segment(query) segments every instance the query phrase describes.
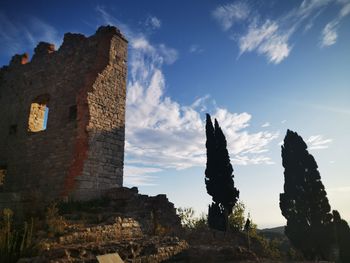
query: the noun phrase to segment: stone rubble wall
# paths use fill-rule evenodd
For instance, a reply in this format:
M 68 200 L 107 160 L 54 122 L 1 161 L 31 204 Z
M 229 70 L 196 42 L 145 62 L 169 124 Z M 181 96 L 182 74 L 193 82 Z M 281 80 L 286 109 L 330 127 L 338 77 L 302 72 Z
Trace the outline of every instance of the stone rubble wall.
M 139 194 L 136 187 L 131 188 L 121 187 L 123 188 L 109 189 L 105 196 L 109 200 L 109 212 L 114 211 L 126 216 L 134 218 L 140 223 L 143 233 L 154 234 L 161 232 L 165 234 L 177 234 L 181 229 L 181 221 L 179 217 L 176 213 L 176 209 L 173 203 L 169 202 L 168 198 L 163 193 L 156 196 L 150 196 Z
M 142 238 L 143 234 L 140 226 L 138 222 L 132 218 L 128 218 L 116 217 L 114 224 L 100 225 L 89 227 L 75 231 L 71 234 L 63 236 L 59 238 L 58 244 L 64 245 L 71 244 L 80 244 L 88 242 L 105 242 L 115 240 L 128 240 L 138 238 Z

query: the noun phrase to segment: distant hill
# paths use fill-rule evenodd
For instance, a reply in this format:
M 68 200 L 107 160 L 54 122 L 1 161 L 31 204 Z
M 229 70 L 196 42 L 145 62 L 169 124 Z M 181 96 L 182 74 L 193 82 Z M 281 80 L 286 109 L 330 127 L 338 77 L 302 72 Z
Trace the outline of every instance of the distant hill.
M 273 233 L 280 234 L 284 235 L 284 226 L 281 226 L 272 228 L 266 228 L 258 231 L 261 233 Z

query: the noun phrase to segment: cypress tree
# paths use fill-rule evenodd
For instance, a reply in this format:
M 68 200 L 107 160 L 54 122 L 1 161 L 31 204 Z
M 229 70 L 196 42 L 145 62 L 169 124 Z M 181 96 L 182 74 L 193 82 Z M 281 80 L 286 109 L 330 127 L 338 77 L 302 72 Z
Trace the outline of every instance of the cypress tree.
M 345 263 L 350 262 L 350 230 L 349 226 L 345 220 L 341 219 L 341 217 L 338 211 L 334 210 L 333 211 L 333 225 L 335 233 L 336 242 L 336 246 L 339 250 L 339 254 L 340 262 Z
M 233 170 L 227 149 L 227 144 L 226 139 L 216 119 L 215 120 L 215 129 L 212 123 L 210 115 L 206 114 L 206 135 L 207 139 L 206 143 L 207 153 L 207 164 L 205 172 L 205 181 L 208 194 L 212 196 L 213 203 L 209 207 L 208 218 L 209 226 L 214 229 L 223 230 L 227 230 L 228 215 L 232 213 L 233 207 L 237 201 L 239 196 L 239 191 L 234 187 L 233 174 Z
M 282 214 L 287 220 L 287 224 L 285 228 L 285 233 L 293 245 L 302 252 L 307 259 L 325 259 L 329 258 L 331 245 L 333 243 L 332 234 L 332 216 L 330 213 L 330 206 L 327 198 L 325 189 L 322 183 L 317 164 L 314 158 L 307 150 L 307 146 L 301 137 L 295 132 L 288 130 L 284 140 L 284 144 L 282 147 L 282 157 L 284 169 L 284 193 L 280 194 L 280 207 Z

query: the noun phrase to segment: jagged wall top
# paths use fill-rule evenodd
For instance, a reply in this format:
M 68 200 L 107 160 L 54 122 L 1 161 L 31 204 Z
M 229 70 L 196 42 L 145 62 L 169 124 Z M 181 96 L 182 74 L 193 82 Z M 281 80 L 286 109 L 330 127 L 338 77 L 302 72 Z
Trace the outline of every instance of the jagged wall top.
M 45 57 L 50 54 L 60 52 L 66 50 L 79 48 L 83 44 L 90 38 L 102 38 L 109 37 L 111 38 L 116 35 L 122 38 L 126 42 L 128 42 L 122 33 L 116 27 L 107 25 L 108 26 L 103 26 L 99 27 L 94 35 L 87 37 L 82 34 L 76 33 L 65 33 L 64 36 L 63 42 L 58 50 L 55 49 L 55 45 L 51 43 L 45 42 L 39 42 L 37 46 L 34 49 L 34 54 L 30 62 L 29 57 L 28 53 L 19 54 L 15 54 L 10 60 L 9 67 L 15 67 L 39 60 L 43 57 Z M 6 68 L 8 66 L 4 66 L 2 69 Z

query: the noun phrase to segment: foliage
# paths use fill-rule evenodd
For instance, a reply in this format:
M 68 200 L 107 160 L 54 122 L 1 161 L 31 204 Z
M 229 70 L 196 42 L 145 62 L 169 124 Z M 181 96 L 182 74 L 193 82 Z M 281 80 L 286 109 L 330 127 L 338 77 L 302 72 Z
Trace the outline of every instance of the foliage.
M 180 217 L 182 226 L 189 230 L 194 229 L 202 229 L 207 228 L 207 216 L 204 214 L 203 214 L 198 218 L 195 217 L 195 213 L 194 209 L 190 207 L 185 208 L 181 208 L 181 207 L 177 209 L 177 213 L 179 216 Z
M 208 228 L 207 220 L 207 215 L 203 213 L 198 217 L 200 218 L 196 218 L 194 224 L 194 228 L 199 230 L 203 230 Z
M 220 204 L 213 202 L 210 206 L 209 204 L 208 213 L 208 225 L 211 229 L 215 229 L 221 231 L 227 231 L 228 217 L 224 210 Z
M 46 214 L 46 219 L 45 217 L 48 234 L 50 236 L 58 236 L 64 233 L 65 227 L 66 227 L 66 223 L 65 219 L 61 216 L 59 214 L 59 210 L 56 203 L 52 203 L 51 205 L 47 207 Z
M 194 228 L 195 224 L 194 211 L 194 209 L 190 207 L 181 208 L 181 207 L 177 209 L 177 213 L 179 216 L 181 220 L 181 223 L 184 227 L 189 228 Z
M 251 232 L 254 234 L 250 234 L 251 244 L 252 242 L 252 247 L 253 251 L 262 257 L 268 258 L 271 259 L 280 259 L 282 256 L 280 250 L 278 246 L 278 241 L 276 240 L 271 240 L 271 241 L 262 236 L 256 232 Z
M 330 244 L 332 244 L 332 237 L 331 224 L 332 216 L 330 213 L 330 208 L 324 187 L 322 183 L 316 162 L 312 155 L 308 153 L 307 146 L 301 137 L 295 132 L 288 130 L 284 140 L 284 144 L 282 147 L 282 157 L 283 161 L 285 182 L 284 187 L 284 193 L 280 194 L 280 207 L 283 215 L 287 220 L 287 225 L 285 228 L 285 233 L 294 247 L 300 250 L 307 259 L 328 259 L 330 252 Z
M 33 226 L 33 218 L 30 224 L 24 221 L 23 227 L 15 227 L 13 220 L 13 214 L 12 210 L 6 208 L 2 211 L 3 215 L 2 219 L 0 223 L 0 262 L 4 263 L 8 263 L 17 262 L 20 257 L 33 255 L 35 252 L 35 248 L 32 242 Z
M 215 120 L 215 129 L 212 123 L 210 115 L 206 114 L 206 133 L 207 163 L 205 173 L 205 182 L 208 194 L 212 196 L 213 202 L 209 207 L 208 214 L 208 223 L 209 227 L 219 230 L 227 230 L 228 215 L 231 214 L 233 206 L 235 205 L 239 196 L 239 191 L 234 187 L 233 174 L 233 170 L 227 149 L 227 145 L 225 137 L 216 119 Z
M 245 206 L 243 202 L 242 201 L 238 201 L 233 208 L 233 210 L 228 219 L 229 227 L 230 229 L 238 231 L 243 231 L 244 226 L 245 222 L 244 211 L 245 213 Z
M 333 223 L 336 239 L 336 244 L 339 249 L 339 257 L 341 261 L 341 262 L 345 263 L 346 262 L 350 262 L 350 230 L 349 226 L 345 220 L 341 219 L 340 215 L 338 211 L 334 210 L 333 213 Z

